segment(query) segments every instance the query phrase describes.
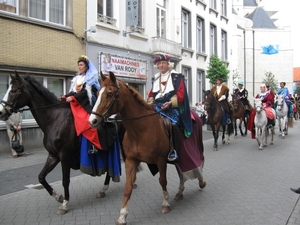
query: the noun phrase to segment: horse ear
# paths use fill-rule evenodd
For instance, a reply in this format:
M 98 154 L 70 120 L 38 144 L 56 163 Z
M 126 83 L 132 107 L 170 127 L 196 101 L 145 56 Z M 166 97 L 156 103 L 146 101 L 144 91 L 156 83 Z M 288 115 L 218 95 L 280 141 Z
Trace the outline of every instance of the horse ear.
M 116 82 L 116 78 L 113 72 L 109 71 L 109 76 L 112 82 L 115 83 Z
M 102 72 L 101 70 L 100 73 L 102 81 L 105 81 L 107 78 Z

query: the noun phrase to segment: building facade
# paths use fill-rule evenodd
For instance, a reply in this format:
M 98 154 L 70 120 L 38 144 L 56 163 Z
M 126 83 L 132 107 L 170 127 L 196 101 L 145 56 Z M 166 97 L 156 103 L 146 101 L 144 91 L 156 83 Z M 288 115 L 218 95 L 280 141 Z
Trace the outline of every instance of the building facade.
M 86 50 L 85 40 L 86 18 L 86 1 L 80 0 L 34 1 L 12 0 L 0 0 L 0 31 L 1 35 L 0 50 L 0 98 L 2 99 L 8 88 L 10 80 L 9 74 L 17 72 L 21 75 L 28 73 L 33 76 L 58 97 L 66 92 L 68 80 L 76 74 L 77 70 L 77 60 L 79 55 L 85 54 Z M 42 147 L 42 142 L 43 136 L 30 111 L 23 112 L 23 140 L 26 151 L 31 148 Z M 4 121 L 0 121 L 0 142 L 6 144 L 0 145 L 0 151 L 4 151 L 8 152 L 9 144 Z

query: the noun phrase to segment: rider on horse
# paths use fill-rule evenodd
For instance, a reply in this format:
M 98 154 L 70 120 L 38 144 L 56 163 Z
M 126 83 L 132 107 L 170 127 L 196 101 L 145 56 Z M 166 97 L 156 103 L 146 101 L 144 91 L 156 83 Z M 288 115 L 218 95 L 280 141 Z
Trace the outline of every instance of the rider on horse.
M 239 81 L 241 82 L 238 82 L 238 89 L 237 87 L 234 91 L 234 93 L 242 103 L 245 108 L 245 112 L 247 116 L 248 115 L 250 114 L 250 106 L 248 98 L 248 92 L 243 86 L 243 82 Z
M 177 124 L 183 132 L 185 137 L 189 137 L 192 131 L 192 123 L 191 114 L 188 97 L 184 81 L 183 75 L 177 72 L 173 69 L 174 63 L 170 62 L 170 56 L 166 55 L 158 55 L 154 60 L 155 67 L 161 71 L 153 76 L 153 86 L 148 95 L 148 103 L 153 103 L 156 110 L 162 115 L 170 119 L 172 123 L 172 130 L 177 130 Z M 173 161 L 177 159 L 177 155 L 176 151 L 171 150 L 168 158 L 169 161 Z
M 280 87 L 278 91 L 277 92 L 278 95 L 283 95 L 284 99 L 288 106 L 288 117 L 292 118 L 293 116 L 293 107 L 290 99 L 290 95 L 289 91 L 287 87 L 285 87 L 286 83 L 284 82 L 280 82 Z
M 264 84 L 260 85 L 260 92 L 261 93 L 257 94 L 256 98 L 258 98 L 262 101 L 264 109 L 266 113 L 268 120 L 268 124 L 266 125 L 270 128 L 273 126 L 275 126 L 275 113 L 273 108 L 272 107 L 273 103 L 274 105 L 274 98 L 272 94 L 266 90 L 266 86 L 267 85 Z
M 221 82 L 223 82 L 222 78 L 217 78 L 216 83 L 211 89 L 211 91 L 216 99 L 217 99 L 222 107 L 225 111 L 226 117 L 227 121 L 226 119 L 227 124 L 231 123 L 232 109 L 228 101 L 229 89 L 226 85 Z

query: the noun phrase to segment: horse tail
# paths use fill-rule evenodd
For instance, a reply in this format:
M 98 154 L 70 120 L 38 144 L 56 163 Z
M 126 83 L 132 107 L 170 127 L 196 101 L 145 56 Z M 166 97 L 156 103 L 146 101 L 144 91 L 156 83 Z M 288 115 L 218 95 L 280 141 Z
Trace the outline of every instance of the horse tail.
M 291 128 L 293 128 L 294 120 L 293 118 L 288 118 L 288 126 Z
M 227 125 L 227 129 L 228 135 L 229 135 L 233 134 L 234 130 L 233 125 L 233 120 L 231 123 Z

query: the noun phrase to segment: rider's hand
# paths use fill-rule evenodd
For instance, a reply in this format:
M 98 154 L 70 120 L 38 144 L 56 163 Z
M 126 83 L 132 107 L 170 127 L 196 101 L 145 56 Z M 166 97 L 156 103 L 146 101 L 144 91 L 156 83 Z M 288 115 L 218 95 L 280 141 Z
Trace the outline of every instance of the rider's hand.
M 165 102 L 162 107 L 161 109 L 164 110 L 172 106 L 172 102 L 170 101 L 166 102 Z

